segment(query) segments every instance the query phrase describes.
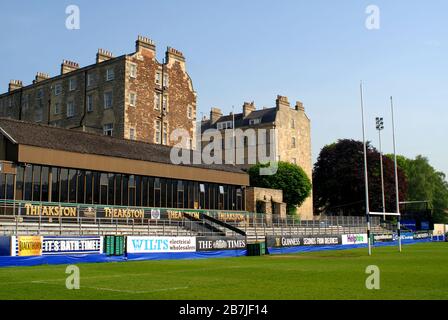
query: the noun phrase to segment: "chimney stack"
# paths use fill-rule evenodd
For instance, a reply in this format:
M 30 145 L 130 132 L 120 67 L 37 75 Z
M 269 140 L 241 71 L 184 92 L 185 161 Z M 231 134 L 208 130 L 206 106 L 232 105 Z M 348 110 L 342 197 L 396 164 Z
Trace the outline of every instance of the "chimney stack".
M 254 102 L 252 101 L 251 103 L 247 102 L 244 102 L 243 107 L 243 116 L 246 117 L 251 113 L 256 110 L 256 108 Z
M 174 64 L 175 62 L 179 62 L 182 69 L 185 73 L 185 58 L 182 52 L 173 48 L 169 47 L 167 47 L 166 56 L 166 63 L 170 66 Z
M 61 75 L 74 71 L 78 69 L 79 69 L 79 64 L 75 62 L 67 60 L 63 60 L 62 64 L 61 65 Z
M 136 51 L 141 53 L 142 52 L 146 52 L 150 51 L 152 54 L 152 56 L 155 56 L 155 52 L 156 48 L 154 41 L 147 37 L 141 36 L 139 35 L 137 40 L 136 41 Z
M 222 117 L 222 112 L 220 108 L 214 107 L 212 107 L 210 113 L 210 120 L 212 124 L 217 122 L 220 117 Z
M 35 77 L 35 81 L 34 79 L 33 84 L 36 83 L 43 81 L 50 78 L 51 77 L 47 74 L 42 72 L 38 72 Z
M 305 110 L 302 102 L 298 101 L 296 101 L 295 110 L 304 112 Z
M 96 57 L 96 63 L 100 63 L 104 61 L 110 60 L 113 56 L 112 52 L 99 48 Z
M 278 95 L 276 101 L 276 107 L 278 111 L 281 107 L 283 107 L 290 108 L 290 104 L 287 97 L 285 96 Z
M 19 89 L 23 87 L 22 81 L 20 80 L 10 80 L 10 82 L 8 88 L 8 92 L 9 92 Z

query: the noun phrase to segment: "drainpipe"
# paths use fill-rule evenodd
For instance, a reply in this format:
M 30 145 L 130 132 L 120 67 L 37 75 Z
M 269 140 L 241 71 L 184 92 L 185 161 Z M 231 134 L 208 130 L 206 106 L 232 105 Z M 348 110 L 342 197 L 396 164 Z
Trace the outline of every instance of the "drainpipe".
M 84 132 L 84 127 L 83 123 L 87 112 L 86 107 L 87 109 L 87 70 L 84 70 L 84 91 L 83 108 L 83 113 L 80 122 L 79 127 L 82 127 Z
M 22 102 L 23 92 L 23 88 L 20 88 L 20 92 L 19 105 L 19 109 L 18 120 L 21 120 L 22 116 Z

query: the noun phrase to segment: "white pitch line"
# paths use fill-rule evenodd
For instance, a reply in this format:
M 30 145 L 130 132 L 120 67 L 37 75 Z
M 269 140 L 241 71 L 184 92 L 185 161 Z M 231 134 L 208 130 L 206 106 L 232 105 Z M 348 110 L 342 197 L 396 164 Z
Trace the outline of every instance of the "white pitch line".
M 114 289 L 110 288 L 92 287 L 80 286 L 80 289 L 84 288 L 97 290 L 104 291 L 120 292 L 127 293 L 136 294 L 147 293 L 151 293 L 164 291 L 179 290 L 186 289 L 190 288 L 188 286 L 184 287 L 180 287 L 166 288 L 157 289 L 146 291 L 140 291 L 126 290 Z
M 204 271 L 209 271 L 225 269 L 230 269 L 245 268 L 243 267 L 249 268 L 253 268 L 253 266 L 234 265 L 232 266 L 227 266 L 211 268 L 192 269 L 186 270 L 177 270 L 164 272 L 164 274 L 179 273 L 193 272 Z M 134 274 L 120 274 L 114 275 L 92 276 L 81 276 L 81 279 L 100 279 L 117 278 L 126 277 L 139 276 L 154 275 L 154 273 L 138 273 Z M 62 281 L 62 282 L 66 280 L 66 278 L 62 278 L 60 279 L 56 279 L 36 280 L 28 281 L 6 282 L 1 282 L 0 285 L 6 285 L 21 284 L 45 282 L 57 282 Z
M 81 285 L 79 289 L 90 289 L 104 291 L 118 292 L 135 294 L 148 293 L 160 292 L 164 291 L 179 290 L 188 289 L 189 287 L 188 286 L 180 287 L 164 288 L 149 290 L 142 291 L 132 290 L 128 290 L 116 289 L 104 287 L 97 287 L 85 286 Z M 55 285 L 59 286 L 59 284 L 49 283 L 49 281 L 45 281 L 41 280 L 42 281 L 33 281 L 30 283 L 38 284 L 42 284 Z

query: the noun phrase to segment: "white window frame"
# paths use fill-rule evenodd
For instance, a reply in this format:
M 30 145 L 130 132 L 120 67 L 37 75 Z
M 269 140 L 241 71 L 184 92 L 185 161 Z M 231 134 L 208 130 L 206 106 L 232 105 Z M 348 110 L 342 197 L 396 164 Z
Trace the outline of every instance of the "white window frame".
M 69 91 L 73 91 L 76 90 L 77 85 L 76 80 L 76 78 L 74 77 L 70 78 L 69 79 Z
M 233 125 L 233 122 L 231 121 L 225 121 L 221 122 L 218 122 L 217 124 L 217 128 L 218 130 L 225 129 L 232 129 Z
M 111 81 L 115 79 L 115 72 L 113 67 L 111 67 L 106 69 L 106 81 Z
M 55 96 L 59 96 L 62 92 L 62 86 L 59 82 L 58 84 L 55 84 L 54 89 L 54 94 Z
M 103 125 L 103 135 L 112 136 L 113 134 L 114 127 L 113 123 L 108 123 Z M 110 133 L 110 134 L 107 133 L 111 132 Z
M 103 99 L 104 105 L 104 109 L 109 109 L 113 107 L 113 91 L 106 91 L 108 92 L 104 92 L 103 98 L 105 99 Z M 108 106 L 107 101 L 108 103 L 107 97 L 110 93 L 110 106 Z
M 36 107 L 34 116 L 35 118 L 35 122 L 42 122 L 43 120 L 43 108 L 37 108 Z
M 58 102 L 56 102 L 54 106 L 54 113 L 55 115 L 59 115 L 61 112 L 60 103 Z
M 136 140 L 136 132 L 135 128 L 131 127 L 129 130 L 129 136 L 130 140 Z
M 163 95 L 162 98 L 162 109 L 164 112 L 168 112 L 169 108 L 169 104 L 168 97 L 167 95 Z
M 156 71 L 155 77 L 155 81 L 156 85 L 161 85 L 162 83 L 162 73 L 160 71 Z
M 87 76 L 87 86 L 89 87 L 94 85 L 95 78 L 95 74 L 93 73 L 88 73 Z
M 259 118 L 253 118 L 255 119 L 250 119 L 249 122 L 250 125 L 254 125 L 259 124 L 261 123 L 261 119 Z
M 161 142 L 162 135 L 161 126 L 161 121 L 159 120 L 155 120 L 154 129 L 154 139 L 155 143 L 160 144 Z
M 37 91 L 37 99 L 42 99 L 44 95 L 44 93 L 43 88 L 39 88 Z
M 23 96 L 22 105 L 22 106 L 24 110 L 28 109 L 29 105 L 29 102 L 30 96 L 31 95 L 27 94 Z
M 193 115 L 193 107 L 189 105 L 187 108 L 187 117 L 188 119 L 192 119 L 194 118 Z
M 87 112 L 93 112 L 94 104 L 93 106 L 94 102 L 93 94 L 88 94 L 86 100 L 87 98 L 86 105 Z
M 155 92 L 154 103 L 154 110 L 156 110 L 160 111 L 160 100 L 161 94 L 157 92 Z
M 169 85 L 169 75 L 166 73 L 164 73 L 163 76 L 163 87 L 168 87 Z
M 68 101 L 67 103 L 67 107 L 66 114 L 68 118 L 73 117 L 75 114 L 75 105 L 74 101 Z
M 130 72 L 130 77 L 135 79 L 136 77 L 137 79 L 137 64 L 135 63 L 131 63 L 129 64 Z
M 166 122 L 164 122 L 162 132 L 162 144 L 164 145 L 168 145 L 169 134 L 168 129 L 168 123 Z
M 136 107 L 137 99 L 137 94 L 134 92 L 130 92 L 129 95 L 129 105 L 132 107 Z

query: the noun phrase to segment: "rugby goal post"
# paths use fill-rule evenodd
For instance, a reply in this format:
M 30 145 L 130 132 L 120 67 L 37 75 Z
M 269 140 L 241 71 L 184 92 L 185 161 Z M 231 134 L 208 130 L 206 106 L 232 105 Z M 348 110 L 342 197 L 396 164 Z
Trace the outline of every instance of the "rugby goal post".
M 402 215 L 398 212 L 369 212 L 369 216 L 396 216 L 400 218 L 401 216 Z M 397 226 L 397 235 L 398 241 L 399 251 L 401 251 L 401 232 L 400 219 L 398 219 Z

